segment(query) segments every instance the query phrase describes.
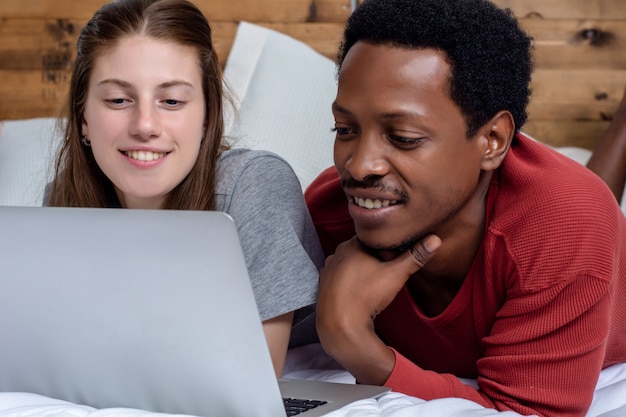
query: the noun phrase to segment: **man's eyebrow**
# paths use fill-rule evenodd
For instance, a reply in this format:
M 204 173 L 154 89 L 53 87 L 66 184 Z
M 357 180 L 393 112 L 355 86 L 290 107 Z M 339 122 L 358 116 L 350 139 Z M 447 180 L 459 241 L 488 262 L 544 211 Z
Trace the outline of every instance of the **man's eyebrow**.
M 332 104 L 332 108 L 333 110 L 343 114 L 350 115 L 351 113 L 350 111 L 343 107 L 336 103 L 338 102 L 334 101 Z
M 410 118 L 421 118 L 424 116 L 421 113 L 412 111 L 403 111 L 399 112 L 393 112 L 385 113 L 381 114 L 381 118 L 384 119 L 389 119 Z
M 389 119 L 412 118 L 423 118 L 424 116 L 422 113 L 414 111 L 394 111 L 380 114 L 380 119 Z M 337 112 L 347 115 L 353 114 L 347 109 L 343 107 L 335 102 L 332 102 L 332 109 Z

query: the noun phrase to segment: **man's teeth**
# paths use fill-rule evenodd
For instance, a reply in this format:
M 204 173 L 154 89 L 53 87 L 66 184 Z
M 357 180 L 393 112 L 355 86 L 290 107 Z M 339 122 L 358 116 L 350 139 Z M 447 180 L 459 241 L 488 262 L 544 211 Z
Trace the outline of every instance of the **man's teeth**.
M 129 157 L 136 160 L 143 161 L 152 161 L 157 160 L 164 157 L 167 154 L 162 152 L 142 151 L 125 151 L 124 153 Z
M 375 209 L 385 207 L 396 204 L 398 200 L 380 200 L 376 199 L 374 200 L 370 199 L 366 199 L 354 197 L 354 202 L 360 207 L 368 209 Z

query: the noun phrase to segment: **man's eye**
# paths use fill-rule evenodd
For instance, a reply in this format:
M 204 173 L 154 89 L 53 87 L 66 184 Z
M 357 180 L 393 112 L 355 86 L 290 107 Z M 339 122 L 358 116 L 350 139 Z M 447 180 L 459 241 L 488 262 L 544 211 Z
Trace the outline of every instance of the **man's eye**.
M 405 137 L 397 135 L 389 135 L 389 139 L 395 142 L 400 145 L 417 145 L 421 143 L 421 142 L 425 139 L 421 137 L 419 138 L 413 138 Z
M 351 133 L 351 129 L 350 128 L 342 127 L 334 127 L 330 130 L 333 132 L 337 134 L 338 135 L 346 135 Z

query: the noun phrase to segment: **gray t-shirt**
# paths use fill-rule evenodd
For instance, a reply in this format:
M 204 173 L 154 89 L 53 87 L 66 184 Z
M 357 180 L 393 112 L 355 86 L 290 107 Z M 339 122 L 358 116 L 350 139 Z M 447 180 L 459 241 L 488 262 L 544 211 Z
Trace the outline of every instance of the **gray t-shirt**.
M 324 257 L 318 237 L 306 206 L 300 184 L 292 168 L 280 157 L 270 152 L 244 149 L 232 149 L 223 153 L 219 161 L 216 197 L 216 209 L 227 213 L 233 218 L 238 230 L 260 316 L 264 320 L 316 303 L 318 273 L 324 262 Z

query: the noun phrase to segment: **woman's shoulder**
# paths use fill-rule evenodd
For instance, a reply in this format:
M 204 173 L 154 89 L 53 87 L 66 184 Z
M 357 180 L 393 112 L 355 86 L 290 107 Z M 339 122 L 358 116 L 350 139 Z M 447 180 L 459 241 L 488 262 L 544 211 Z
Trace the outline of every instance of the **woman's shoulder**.
M 281 157 L 273 152 L 262 150 L 254 150 L 246 148 L 233 148 L 223 152 L 219 158 L 218 167 L 218 171 L 221 175 L 228 174 L 239 174 L 247 168 L 263 167 L 269 164 L 273 166 L 279 167 L 283 166 L 287 169 L 292 170 L 289 164 Z
M 252 150 L 244 148 L 234 148 L 223 152 L 220 157 L 218 164 L 218 175 L 217 194 L 232 194 L 236 188 L 244 188 L 248 190 L 255 189 L 260 192 L 260 188 L 278 188 L 286 191 L 292 189 L 302 193 L 299 181 L 294 171 L 287 161 L 275 153 L 262 150 Z

